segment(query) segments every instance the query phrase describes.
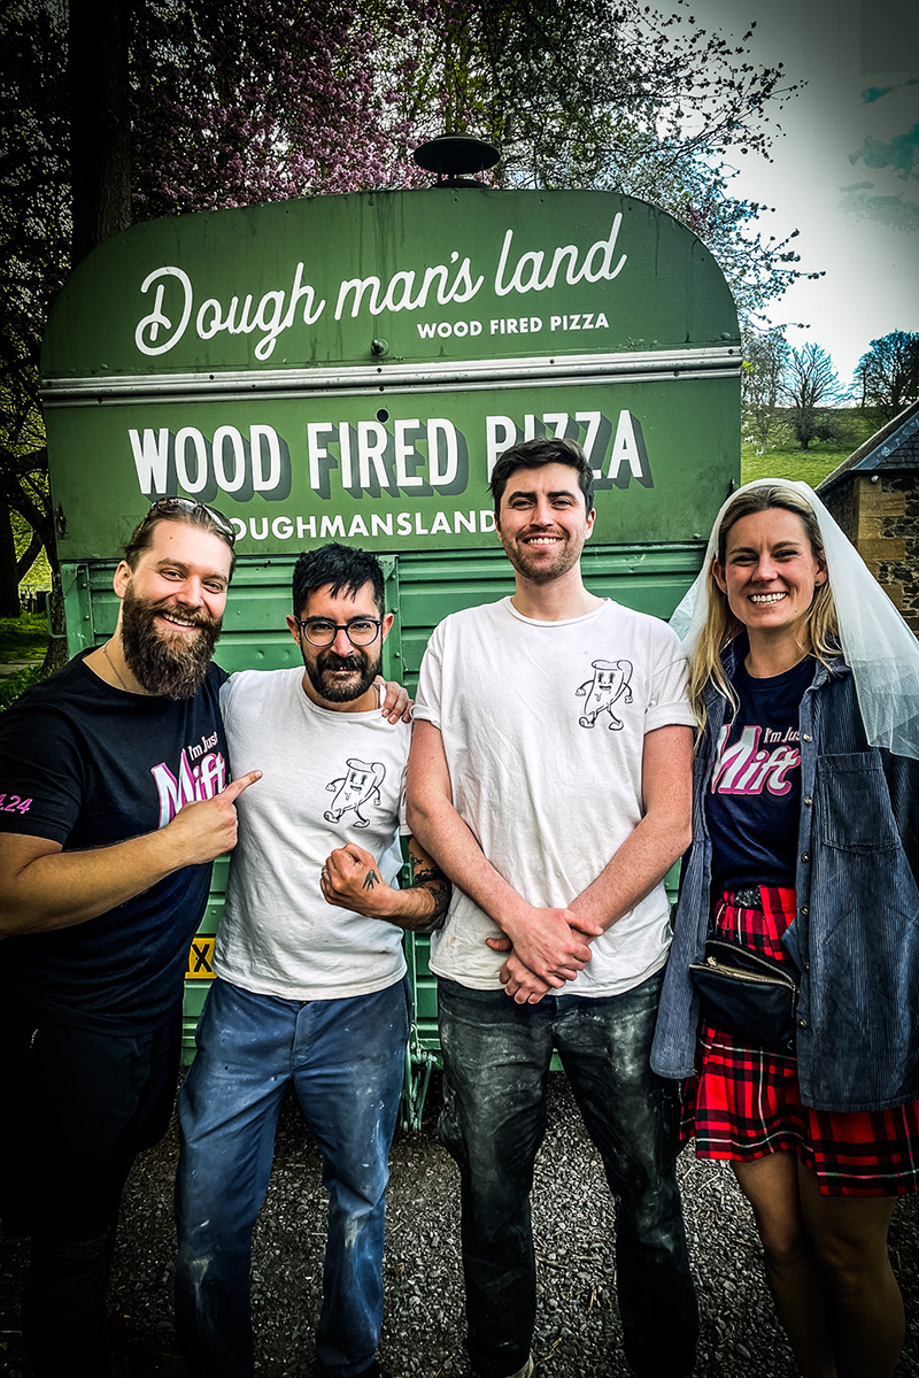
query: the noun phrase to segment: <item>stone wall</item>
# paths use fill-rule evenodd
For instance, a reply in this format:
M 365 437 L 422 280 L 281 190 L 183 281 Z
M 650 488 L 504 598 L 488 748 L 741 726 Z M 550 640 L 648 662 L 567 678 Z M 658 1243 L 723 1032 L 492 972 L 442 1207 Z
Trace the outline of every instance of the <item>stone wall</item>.
M 904 471 L 889 471 L 871 475 L 860 474 L 842 482 L 828 498 L 827 506 L 914 632 L 919 636 L 919 473 Z
M 844 480 L 836 485 L 832 491 L 826 494 L 819 494 L 830 512 L 850 541 L 855 544 L 857 540 L 857 527 L 858 505 L 856 484 L 851 480 Z

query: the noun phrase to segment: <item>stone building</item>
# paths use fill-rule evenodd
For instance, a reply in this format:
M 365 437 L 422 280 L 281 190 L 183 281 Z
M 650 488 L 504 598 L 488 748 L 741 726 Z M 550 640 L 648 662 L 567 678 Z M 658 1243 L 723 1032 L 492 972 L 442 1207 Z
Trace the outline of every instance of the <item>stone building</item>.
M 819 485 L 817 492 L 912 629 L 919 636 L 919 401 L 895 417 L 857 450 Z

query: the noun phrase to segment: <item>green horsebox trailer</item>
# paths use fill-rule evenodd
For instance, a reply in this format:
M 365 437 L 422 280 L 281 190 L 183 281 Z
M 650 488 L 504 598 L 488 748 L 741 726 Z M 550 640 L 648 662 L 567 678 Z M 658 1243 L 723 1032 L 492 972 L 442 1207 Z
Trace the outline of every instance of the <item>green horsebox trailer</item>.
M 119 547 L 154 499 L 178 493 L 215 505 L 235 523 L 239 560 L 216 659 L 228 670 L 292 666 L 298 653 L 285 627 L 292 567 L 300 550 L 332 539 L 357 544 L 381 556 L 395 623 L 385 648 L 384 673 L 414 687 L 429 632 L 450 611 L 501 597 L 514 588 L 510 568 L 496 540 L 487 483 L 496 456 L 517 440 L 556 434 L 581 441 L 595 470 L 597 521 L 582 566 L 593 591 L 667 618 L 697 571 L 713 514 L 739 475 L 740 340 L 734 301 L 712 256 L 686 227 L 650 205 L 611 193 L 492 190 L 475 183 L 413 191 L 355 193 L 158 220 L 133 227 L 95 250 L 77 267 L 56 303 L 43 347 L 43 395 L 70 653 L 99 644 L 113 632 L 118 609 L 111 583 Z M 417 1123 L 430 1070 L 437 1062 L 436 987 L 427 965 L 428 939 L 409 935 L 405 942 L 416 1007 L 404 1101 L 404 1122 Z M 207 988 L 226 875 L 226 860 L 217 863 L 208 911 L 188 956 L 185 1040 L 187 1058 Z

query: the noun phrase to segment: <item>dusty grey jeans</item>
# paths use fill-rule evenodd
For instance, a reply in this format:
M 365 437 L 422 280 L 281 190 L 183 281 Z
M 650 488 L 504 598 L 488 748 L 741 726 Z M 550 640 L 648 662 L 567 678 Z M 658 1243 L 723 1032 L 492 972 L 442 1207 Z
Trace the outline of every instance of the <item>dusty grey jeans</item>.
M 641 1378 L 681 1378 L 692 1371 L 698 1319 L 674 1166 L 677 1149 L 677 1107 L 672 1085 L 653 1074 L 648 1061 L 662 979 L 660 972 L 636 988 L 616 997 L 593 999 L 569 995 L 547 996 L 535 1005 L 518 1005 L 501 991 L 476 991 L 442 979 L 438 983 L 445 1102 L 439 1126 L 441 1138 L 461 1170 L 463 1255 L 470 1360 L 478 1378 L 505 1378 L 523 1365 L 530 1351 L 535 1315 L 535 1267 L 529 1203 L 535 1157 L 545 1131 L 547 1078 L 553 1049 L 557 1049 L 588 1130 L 601 1155 L 615 1201 L 618 1292 L 626 1359 Z

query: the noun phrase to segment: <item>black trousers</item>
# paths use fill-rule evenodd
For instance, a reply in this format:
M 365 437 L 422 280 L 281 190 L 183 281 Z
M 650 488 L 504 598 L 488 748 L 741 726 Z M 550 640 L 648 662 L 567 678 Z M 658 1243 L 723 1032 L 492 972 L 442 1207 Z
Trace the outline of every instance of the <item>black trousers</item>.
M 529 1201 L 535 1157 L 545 1131 L 547 1078 L 553 1049 L 557 1049 L 590 1136 L 600 1152 L 616 1206 L 617 1285 L 626 1359 L 640 1378 L 683 1378 L 691 1372 L 699 1323 L 675 1171 L 678 1122 L 674 1088 L 652 1072 L 649 1057 L 662 978 L 660 973 L 621 995 L 598 999 L 550 994 L 537 1004 L 518 1005 L 502 991 L 477 991 L 439 979 L 440 1030 L 444 1064 L 444 1103 L 439 1132 L 461 1172 L 463 1255 L 470 1359 L 477 1378 L 504 1378 L 524 1365 L 530 1350 L 536 1308 L 536 1276 Z
M 30 1265 L 23 1298 L 23 1335 L 35 1377 L 97 1378 L 109 1372 L 106 1295 L 109 1267 L 123 1186 L 137 1153 L 156 1144 L 168 1127 L 176 1086 L 181 1040 L 181 1010 L 156 1030 L 135 1035 L 98 1033 L 9 1007 L 0 1014 L 0 1041 L 7 1129 L 0 1137 L 0 1212 L 5 1230 L 31 1235 Z

